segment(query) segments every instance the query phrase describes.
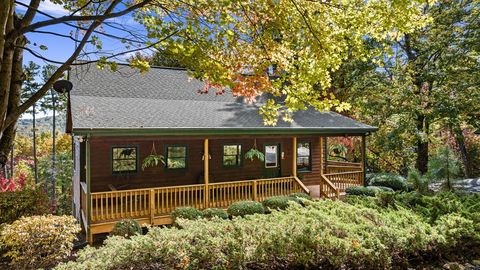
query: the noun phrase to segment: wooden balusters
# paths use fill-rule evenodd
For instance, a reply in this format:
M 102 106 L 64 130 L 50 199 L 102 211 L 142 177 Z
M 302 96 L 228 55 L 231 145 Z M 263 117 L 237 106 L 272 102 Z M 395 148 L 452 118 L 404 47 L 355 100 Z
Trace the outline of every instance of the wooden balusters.
M 355 186 L 362 186 L 364 181 L 363 176 L 363 171 L 356 171 L 350 172 L 352 171 L 348 172 L 331 173 L 323 175 L 326 178 L 331 182 L 333 183 L 336 188 L 337 189 L 341 192 L 345 192 L 345 191 L 348 187 Z
M 124 218 L 147 218 L 152 225 L 156 216 L 167 216 L 174 210 L 179 207 L 184 207 L 188 206 L 200 209 L 204 208 L 205 196 L 208 196 L 209 207 L 226 208 L 236 201 L 251 200 L 261 201 L 271 196 L 288 195 L 294 192 L 309 192 L 300 180 L 294 177 L 283 177 L 279 178 L 256 180 L 239 181 L 216 183 L 210 183 L 207 192 L 205 185 L 194 185 L 170 187 L 99 192 L 91 193 L 91 219 L 93 223 L 98 223 L 118 220 Z M 86 194 L 81 198 L 86 201 Z

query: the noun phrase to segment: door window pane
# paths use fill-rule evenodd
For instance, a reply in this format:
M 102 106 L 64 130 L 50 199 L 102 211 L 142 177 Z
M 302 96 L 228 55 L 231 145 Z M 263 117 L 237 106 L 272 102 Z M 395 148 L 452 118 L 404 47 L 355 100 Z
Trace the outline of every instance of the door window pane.
M 267 145 L 269 146 L 265 146 L 265 167 L 268 168 L 273 168 L 278 166 L 278 146 L 274 145 Z
M 308 142 L 304 142 L 302 143 L 298 143 L 297 146 L 297 170 L 302 171 L 310 171 L 311 169 L 311 144 Z

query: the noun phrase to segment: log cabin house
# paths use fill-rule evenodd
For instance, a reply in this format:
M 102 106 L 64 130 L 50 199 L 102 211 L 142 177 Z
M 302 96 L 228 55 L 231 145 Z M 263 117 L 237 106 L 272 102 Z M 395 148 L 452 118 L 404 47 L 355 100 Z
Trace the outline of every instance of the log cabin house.
M 90 243 L 94 234 L 110 232 L 116 221 L 126 218 L 136 219 L 140 224 L 158 225 L 171 223 L 170 213 L 177 207 L 190 206 L 202 209 L 211 207 L 226 208 L 235 201 L 248 200 L 261 201 L 269 196 L 286 195 L 295 192 L 304 192 L 318 198 L 338 198 L 348 186 L 364 185 L 365 171 L 365 137 L 377 129 L 333 112 L 320 112 L 310 109 L 293 113 L 293 122 L 279 121 L 277 126 L 265 127 L 258 111 L 262 98 L 255 103 L 249 104 L 227 92 L 221 95 L 211 93 L 201 94 L 197 91 L 205 85 L 200 81 L 189 78 L 185 70 L 176 68 L 152 68 L 144 74 L 121 64 L 117 73 L 87 65 L 73 68 L 69 75 L 74 87 L 71 93 L 68 113 L 67 128 L 72 135 L 74 143 L 74 175 L 73 180 L 74 214 L 80 221 Z M 360 160 L 356 162 L 329 161 L 327 154 L 327 145 L 329 137 L 355 136 L 359 138 Z M 152 154 L 164 156 L 164 163 L 148 167 L 142 166 L 144 159 Z M 252 149 L 256 149 L 264 154 L 264 159 L 246 159 L 245 154 Z

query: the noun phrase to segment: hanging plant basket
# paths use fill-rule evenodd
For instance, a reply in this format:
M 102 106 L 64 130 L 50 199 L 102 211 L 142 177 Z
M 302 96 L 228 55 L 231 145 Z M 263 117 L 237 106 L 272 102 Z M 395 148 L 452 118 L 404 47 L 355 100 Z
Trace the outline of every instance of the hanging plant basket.
M 249 159 L 252 161 L 255 159 L 257 159 L 263 162 L 265 159 L 264 153 L 263 153 L 257 149 L 256 139 L 255 138 L 254 145 L 254 146 L 244 154 L 245 159 Z
M 144 158 L 142 162 L 142 171 L 150 167 L 156 167 L 160 165 L 161 164 L 165 165 L 165 159 L 163 155 L 160 155 L 156 153 L 155 145 L 153 142 L 151 154 Z

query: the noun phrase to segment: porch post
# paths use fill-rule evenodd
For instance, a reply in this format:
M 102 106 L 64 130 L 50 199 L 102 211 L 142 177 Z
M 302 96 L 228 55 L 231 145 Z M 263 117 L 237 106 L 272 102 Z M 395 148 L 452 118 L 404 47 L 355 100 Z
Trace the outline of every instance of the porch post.
M 85 172 L 87 190 L 85 191 L 87 192 L 86 197 L 86 221 L 87 225 L 86 234 L 87 240 L 90 245 L 93 244 L 93 236 L 91 232 L 90 226 L 91 222 L 91 206 L 92 208 L 91 201 L 91 170 L 90 153 L 91 155 L 90 146 L 90 135 L 86 135 L 85 146 L 85 154 L 86 160 L 85 164 L 86 174 Z
M 208 139 L 204 139 L 204 185 L 205 183 L 204 192 L 204 208 L 208 208 L 209 204 L 209 186 L 208 188 L 209 182 L 209 150 L 208 152 L 209 141 Z
M 362 164 L 363 180 L 363 184 L 366 185 L 366 180 L 365 182 L 366 176 L 366 138 L 365 133 L 363 136 L 362 134 L 361 158 Z
M 297 157 L 297 137 L 293 137 L 292 140 L 292 173 L 294 177 L 297 177 L 297 161 L 296 163 Z
M 328 173 L 328 153 L 328 138 L 329 137 L 325 136 L 323 138 L 323 153 L 324 169 L 324 173 Z
M 323 150 L 323 137 L 321 136 L 319 137 L 320 157 L 320 179 L 319 192 L 319 196 L 321 199 L 323 192 L 323 177 L 322 179 L 324 173 L 323 166 L 324 166 L 323 155 L 324 155 Z

